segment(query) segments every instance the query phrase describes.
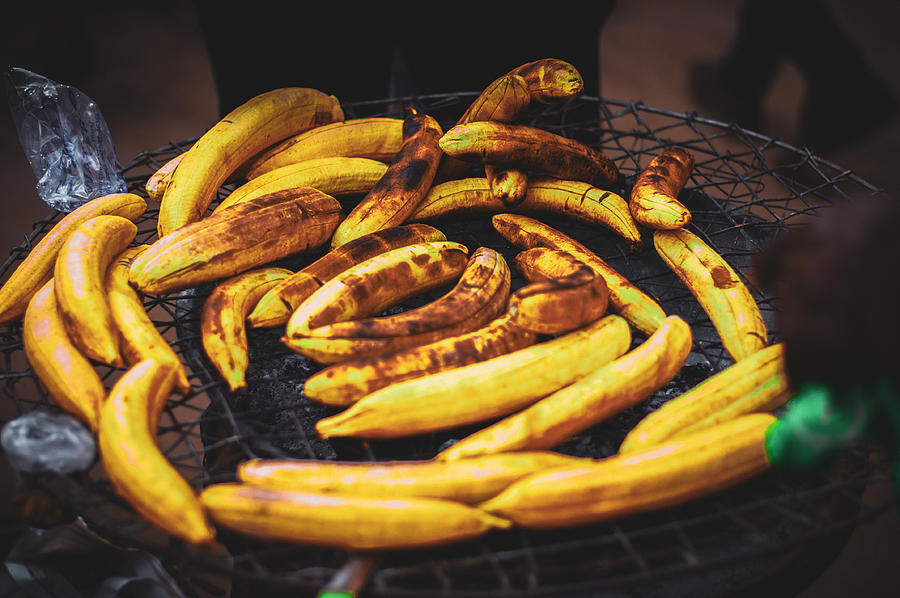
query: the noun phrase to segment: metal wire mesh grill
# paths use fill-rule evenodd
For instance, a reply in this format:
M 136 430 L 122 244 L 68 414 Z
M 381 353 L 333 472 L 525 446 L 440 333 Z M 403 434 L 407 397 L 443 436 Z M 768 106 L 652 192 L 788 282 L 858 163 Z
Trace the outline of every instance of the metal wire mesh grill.
M 803 477 L 769 474 L 728 491 L 678 507 L 577 529 L 497 532 L 475 541 L 432 549 L 382 554 L 366 591 L 372 595 L 457 595 L 462 596 L 545 595 L 668 582 L 668 595 L 678 595 L 671 581 L 732 566 L 747 572 L 768 555 L 847 530 L 888 506 L 866 506 L 861 497 L 866 483 L 884 469 L 867 454 L 852 453 L 852 466 Z M 754 254 L 774 237 L 838 200 L 878 190 L 853 174 L 810 153 L 733 125 L 631 103 L 585 97 L 531 114 L 530 123 L 602 149 L 627 177 L 615 192 L 625 197 L 636 174 L 662 149 L 674 143 L 693 152 L 696 164 L 682 197 L 694 217 L 690 228 L 713 246 L 744 276 Z M 236 463 L 246 458 L 281 456 L 367 460 L 430 458 L 446 443 L 471 431 L 464 429 L 392 441 L 319 440 L 313 423 L 336 411 L 312 402 L 302 395 L 302 382 L 321 367 L 283 347 L 278 329 L 249 329 L 251 365 L 247 393 L 231 394 L 202 352 L 199 330 L 199 309 L 212 284 L 173 295 L 144 297 L 149 314 L 189 368 L 194 392 L 187 396 L 173 396 L 160 421 L 160 447 L 194 487 L 233 479 Z M 681 373 L 646 402 L 577 436 L 558 451 L 599 458 L 614 453 L 626 432 L 645 414 L 731 363 L 709 319 L 684 286 L 654 253 L 647 235 L 643 252 L 633 253 L 611 233 L 551 214 L 534 215 L 585 244 L 630 280 L 657 299 L 667 313 L 681 315 L 694 330 L 694 349 Z M 149 549 L 189 579 L 192 566 L 204 566 L 194 551 L 170 541 L 146 524 L 113 492 L 99 464 L 83 475 L 39 479 L 102 536 L 120 544 Z M 234 578 L 311 592 L 325 584 L 350 557 L 343 551 L 256 541 L 223 531 L 220 538 L 232 556 L 225 568 Z M 2 394 L 16 413 L 55 407 L 23 358 L 21 326 L 15 323 L 2 330 Z M 461 93 L 345 104 L 345 117 L 401 116 L 404 104 L 411 103 L 449 128 L 477 94 Z M 517 251 L 492 229 L 489 214 L 448 217 L 432 224 L 470 248 L 490 246 L 511 260 Z M 131 190 L 144 196 L 147 177 L 195 141 L 189 140 L 138 155 L 124 170 Z M 2 276 L 8 275 L 61 214 L 39 222 L 2 267 Z M 779 340 L 774 313 L 776 298 L 754 291 L 773 341 Z M 138 222 L 137 244 L 154 241 L 157 209 L 150 209 Z M 298 269 L 324 254 L 324 249 L 285 259 L 277 265 Z M 448 289 L 440 288 L 397 308 L 406 309 L 433 300 Z M 97 365 L 103 381 L 110 387 L 123 371 Z M 514 276 L 513 289 L 525 283 Z M 226 184 L 219 199 L 234 188 Z

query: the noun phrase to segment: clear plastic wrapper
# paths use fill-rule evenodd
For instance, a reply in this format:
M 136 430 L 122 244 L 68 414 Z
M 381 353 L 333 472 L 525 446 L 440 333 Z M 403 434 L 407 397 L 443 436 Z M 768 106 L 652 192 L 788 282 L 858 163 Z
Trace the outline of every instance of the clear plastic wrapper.
M 10 68 L 6 74 L 8 100 L 11 114 L 20 142 L 37 180 L 36 188 L 39 196 L 52 208 L 64 212 L 70 212 L 91 199 L 112 193 L 126 192 L 127 187 L 108 127 L 97 104 L 82 92 L 73 87 L 52 81 L 40 75 L 21 68 Z
M 49 471 L 64 474 L 87 470 L 96 459 L 96 443 L 89 430 L 73 418 L 65 414 L 40 411 L 33 411 L 14 419 L 5 424 L 0 435 L 0 443 L 12 468 L 22 473 L 37 473 Z

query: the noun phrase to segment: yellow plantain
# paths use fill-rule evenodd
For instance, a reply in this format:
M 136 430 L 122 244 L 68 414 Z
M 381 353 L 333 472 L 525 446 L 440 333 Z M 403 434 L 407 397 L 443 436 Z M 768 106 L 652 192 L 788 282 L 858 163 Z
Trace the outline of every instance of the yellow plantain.
M 0 289 L 0 324 L 8 322 L 20 317 L 24 313 L 30 299 L 52 276 L 58 252 L 75 229 L 91 218 L 106 214 L 119 216 L 135 221 L 146 211 L 147 206 L 145 200 L 138 195 L 129 193 L 117 193 L 93 199 L 65 216 L 33 247 L 25 258 L 13 272 Z
M 359 550 L 378 550 L 423 547 L 475 538 L 491 530 L 511 527 L 509 522 L 464 504 L 440 499 L 399 497 L 381 498 L 279 491 L 238 484 L 213 484 L 202 491 L 201 499 L 213 520 L 223 526 L 256 538 Z
M 537 246 L 516 255 L 516 265 L 530 283 L 514 292 L 509 299 L 509 310 L 514 324 L 524 329 L 540 334 L 557 334 L 574 330 L 599 319 L 606 313 L 609 292 L 604 279 L 589 267 L 566 252 Z
M 694 158 L 686 149 L 675 147 L 667 150 L 652 159 L 648 165 L 638 176 L 631 190 L 629 205 L 635 221 L 650 228 L 668 230 L 681 228 L 691 223 L 691 212 L 676 199 L 684 186 L 694 165 Z
M 53 279 L 51 278 L 32 298 L 24 314 L 22 336 L 25 354 L 32 370 L 59 407 L 85 424 L 93 431 L 97 429 L 99 409 L 106 396 L 106 390 L 99 376 L 90 362 L 71 341 L 57 308 Z
M 292 135 L 325 124 L 343 120 L 343 114 L 338 100 L 315 89 L 293 87 L 277 89 L 257 95 L 228 114 L 203 135 L 187 152 L 172 177 L 161 202 L 158 220 L 158 234 L 162 237 L 187 224 L 199 221 L 221 186 L 237 168 L 266 148 Z
M 174 175 L 175 170 L 186 154 L 186 152 L 182 152 L 168 161 L 153 174 L 148 179 L 145 185 L 145 189 L 149 198 L 160 203 Z
M 532 473 L 554 467 L 579 465 L 589 460 L 547 451 L 533 451 L 480 457 L 454 462 L 440 462 L 431 460 L 413 461 L 363 462 L 320 461 L 297 459 L 257 459 L 240 463 L 237 472 L 238 480 L 249 485 L 277 490 L 324 493 L 334 493 L 372 497 L 416 497 L 446 499 L 468 504 L 475 504 L 496 495 L 512 482 Z
M 658 230 L 654 232 L 654 244 L 661 258 L 683 282 L 706 312 L 718 333 L 726 350 L 735 361 L 739 361 L 767 346 L 768 342 L 767 330 L 756 302 L 736 272 L 719 254 L 696 235 L 685 229 L 669 230 Z
M 546 247 L 565 251 L 586 264 L 605 279 L 609 292 L 609 306 L 611 310 L 625 318 L 631 325 L 645 334 L 651 334 L 665 321 L 666 315 L 657 302 L 638 288 L 583 245 L 557 230 L 537 220 L 524 216 L 509 214 L 498 214 L 492 217 L 492 225 L 503 237 L 515 246 L 525 249 L 537 247 Z
M 491 192 L 487 179 L 474 177 L 440 183 L 431 189 L 415 213 L 410 217 L 411 221 L 431 220 L 448 215 L 471 212 L 495 214 L 512 210 L 518 213 L 550 213 L 568 217 L 579 221 L 602 226 L 622 237 L 634 249 L 641 244 L 640 232 L 632 218 L 626 201 L 612 192 L 599 189 L 587 183 L 543 177 L 535 177 L 529 181 L 525 196 L 516 206 L 510 206 L 495 198 Z
M 615 163 L 599 150 L 573 139 L 539 128 L 521 124 L 509 124 L 492 121 L 477 121 L 454 126 L 440 138 L 440 147 L 448 155 L 465 161 L 538 172 L 558 178 L 576 180 L 601 186 L 619 183 L 621 176 Z
M 402 140 L 403 118 L 373 117 L 353 119 L 324 125 L 289 138 L 263 152 L 250 166 L 246 178 L 251 180 L 280 167 L 312 159 L 331 157 L 347 157 L 366 158 L 383 162 L 390 162 L 401 148 Z
M 112 319 L 120 335 L 122 355 L 128 365 L 134 365 L 146 359 L 153 359 L 159 361 L 169 361 L 176 365 L 176 387 L 183 395 L 192 391 L 185 369 L 172 347 L 161 335 L 147 313 L 139 295 L 128 281 L 128 270 L 133 259 L 145 251 L 150 245 L 140 245 L 127 248 L 117 256 L 106 272 L 105 286 Z
M 590 464 L 552 469 L 526 477 L 512 484 L 500 494 L 480 505 L 484 510 L 509 519 L 525 528 L 551 528 L 585 524 L 668 507 L 733 486 L 751 477 L 764 473 L 770 466 L 765 449 L 765 433 L 776 417 L 768 414 L 751 414 L 663 444 L 626 455 L 618 455 Z
M 441 231 L 424 224 L 411 224 L 381 230 L 358 238 L 330 251 L 325 255 L 291 276 L 281 281 L 273 287 L 262 297 L 248 317 L 250 325 L 256 327 L 271 327 L 285 324 L 294 310 L 317 289 L 341 272 L 359 263 L 389 250 L 413 244 L 435 241 L 446 241 L 446 237 Z
M 322 192 L 336 197 L 368 193 L 387 171 L 387 165 L 382 162 L 365 158 L 329 157 L 308 160 L 276 169 L 249 181 L 231 193 L 213 210 L 214 214 L 232 205 L 273 192 L 300 187 L 312 187 Z
M 403 224 L 416 209 L 431 187 L 442 153 L 438 143 L 443 132 L 437 121 L 429 115 L 420 113 L 411 106 L 406 106 L 403 128 L 403 142 L 399 151 L 391 162 L 385 174 L 357 204 L 340 224 L 335 232 L 331 242 L 332 248 L 338 247 L 360 236 L 386 228 Z
M 462 124 L 476 121 L 495 120 L 501 122 L 512 122 L 522 115 L 529 106 L 531 98 L 527 83 L 521 76 L 513 74 L 507 74 L 500 77 L 487 86 L 469 106 L 460 118 L 456 124 Z
M 668 401 L 659 408 L 645 417 L 629 432 L 619 449 L 620 453 L 629 453 L 678 438 L 749 413 L 772 411 L 785 403 L 792 394 L 785 372 L 783 344 L 777 343 L 761 350 L 714 375 L 681 395 Z
M 130 283 L 145 293 L 162 294 L 230 277 L 242 272 L 297 253 L 317 248 L 327 242 L 342 217 L 341 205 L 333 197 L 311 188 L 298 189 L 266 195 L 230 207 L 199 222 L 190 224 L 159 239 L 133 261 L 129 274 Z
M 465 334 L 440 340 L 429 344 L 396 351 L 380 356 L 350 360 L 324 368 L 306 380 L 303 389 L 306 396 L 318 402 L 333 406 L 348 406 L 374 391 L 396 383 L 488 360 L 533 345 L 537 336 L 513 324 L 510 315 L 506 313 L 483 327 Z
M 241 273 L 218 284 L 204 302 L 201 312 L 201 341 L 206 355 L 228 384 L 232 392 L 246 389 L 245 373 L 249 364 L 248 344 L 245 326 L 246 317 L 259 298 L 275 284 L 292 274 L 291 270 L 275 267 L 268 267 Z
M 105 285 L 106 271 L 113 261 L 135 238 L 138 229 L 133 222 L 123 217 L 111 215 L 100 215 L 85 222 L 75 229 L 59 251 L 54 269 L 55 291 L 59 311 L 74 344 L 89 358 L 116 367 L 124 366 L 120 351 L 120 342 L 118 330 L 113 320 Z
M 415 435 L 474 423 L 505 415 L 520 409 L 584 376 L 621 355 L 628 349 L 631 339 L 627 322 L 616 316 L 609 316 L 579 330 L 497 358 L 392 385 L 369 394 L 340 414 L 317 421 L 316 428 L 321 437 L 350 436 L 368 438 L 389 438 Z
M 626 354 L 589 373 L 522 410 L 461 440 L 437 455 L 438 460 L 452 460 L 507 451 L 547 449 L 559 445 L 584 430 L 644 400 L 676 375 L 684 363 L 690 351 L 692 340 L 690 328 L 679 316 L 670 316 L 646 341 Z
M 420 307 L 388 316 L 357 319 L 316 327 L 302 335 L 294 334 L 290 343 L 291 349 L 321 363 L 336 363 L 350 359 L 380 355 L 396 350 L 422 345 L 469 332 L 486 324 L 505 310 L 510 290 L 510 270 L 503 256 L 491 248 L 481 247 L 472 254 L 456 284 L 446 294 Z
M 193 544 L 212 544 L 215 533 L 194 490 L 158 449 L 156 431 L 161 413 L 173 388 L 177 366 L 170 361 L 145 360 L 130 368 L 115 384 L 101 409 L 98 437 L 98 445 L 103 466 L 115 490 L 131 504 L 135 510 L 164 532 Z
M 290 339 L 307 335 L 316 327 L 374 315 L 409 298 L 458 279 L 464 270 L 468 259 L 468 249 L 459 243 L 447 241 L 436 241 L 409 245 L 387 251 L 344 270 L 313 292 L 293 313 L 288 322 L 286 343 L 290 346 Z

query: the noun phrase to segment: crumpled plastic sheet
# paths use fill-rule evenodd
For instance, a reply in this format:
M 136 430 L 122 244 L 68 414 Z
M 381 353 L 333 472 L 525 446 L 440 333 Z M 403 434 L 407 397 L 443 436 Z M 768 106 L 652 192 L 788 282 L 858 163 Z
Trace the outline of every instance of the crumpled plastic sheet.
M 66 414 L 42 411 L 31 411 L 6 423 L 0 433 L 0 443 L 9 463 L 15 470 L 25 473 L 38 473 L 48 471 L 65 474 L 87 470 L 95 460 L 97 452 L 95 440 L 89 431 L 80 423 Z
M 55 82 L 45 77 L 22 68 L 12 67 L 6 73 L 7 91 L 10 111 L 22 148 L 37 179 L 36 187 L 38 194 L 51 208 L 63 212 L 71 212 L 91 199 L 109 194 L 127 192 L 127 187 L 108 127 L 97 104 L 82 92 L 73 87 Z

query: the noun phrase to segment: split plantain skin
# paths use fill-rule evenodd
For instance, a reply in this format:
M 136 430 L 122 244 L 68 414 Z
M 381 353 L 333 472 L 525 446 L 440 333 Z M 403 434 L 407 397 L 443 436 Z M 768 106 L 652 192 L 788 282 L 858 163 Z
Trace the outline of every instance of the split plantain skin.
M 295 309 L 316 290 L 338 274 L 366 260 L 391 250 L 414 244 L 435 241 L 446 241 L 446 236 L 439 230 L 424 224 L 412 224 L 392 227 L 364 235 L 333 250 L 296 273 L 275 285 L 262 297 L 248 317 L 250 325 L 256 327 L 272 327 L 281 325 L 286 323 Z
M 111 215 L 100 215 L 87 221 L 74 230 L 59 251 L 54 269 L 54 285 L 58 308 L 73 342 L 89 358 L 116 367 L 124 366 L 120 351 L 120 339 L 110 308 L 105 283 L 107 269 L 117 256 L 135 239 L 137 228 L 133 222 L 123 217 Z
M 128 365 L 134 365 L 146 359 L 154 359 L 158 361 L 169 361 L 176 365 L 176 388 L 183 394 L 189 393 L 191 389 L 184 366 L 171 346 L 161 335 L 151 320 L 138 293 L 128 282 L 128 271 L 134 258 L 144 252 L 150 245 L 141 245 L 127 248 L 117 256 L 106 272 L 105 287 L 113 321 L 120 335 L 122 355 Z
M 173 175 L 161 202 L 158 220 L 158 234 L 162 237 L 186 225 L 200 220 L 222 184 L 242 165 L 264 149 L 294 134 L 325 124 L 343 120 L 344 116 L 338 100 L 315 89 L 291 87 L 277 89 L 257 95 L 228 114 L 203 135 L 187 152 Z
M 692 340 L 690 328 L 679 316 L 670 316 L 651 336 L 638 347 L 600 367 L 516 413 L 461 440 L 437 455 L 438 460 L 453 460 L 508 451 L 550 449 L 568 440 L 580 432 L 644 400 L 674 377 L 682 367 L 690 351 Z
M 24 314 L 22 336 L 24 349 L 28 362 L 38 379 L 46 388 L 56 404 L 64 411 L 82 422 L 95 432 L 98 424 L 100 407 L 106 396 L 106 390 L 99 376 L 91 363 L 71 341 L 57 307 L 53 279 L 51 278 L 32 298 Z
M 461 335 L 444 339 L 428 344 L 395 351 L 379 356 L 350 360 L 327 367 L 308 378 L 304 384 L 304 395 L 318 402 L 337 407 L 349 406 L 374 391 L 401 382 L 477 363 L 531 346 L 536 342 L 536 334 L 525 330 L 513 324 L 508 312 L 483 327 Z
M 751 414 L 678 439 L 626 455 L 617 455 L 592 464 L 554 469 L 532 475 L 515 482 L 497 496 L 480 505 L 485 510 L 514 521 L 517 525 L 528 528 L 552 528 L 586 524 L 675 505 L 732 486 L 768 470 L 770 466 L 765 449 L 765 433 L 776 417 L 768 414 Z
M 516 264 L 530 283 L 514 292 L 509 300 L 509 309 L 514 323 L 522 328 L 540 334 L 557 334 L 577 329 L 599 319 L 605 314 L 608 303 L 609 292 L 604 278 L 567 252 L 540 247 L 536 247 L 520 253 L 516 256 Z
M 238 480 L 249 485 L 277 490 L 343 494 L 373 497 L 416 497 L 446 499 L 468 504 L 476 504 L 492 497 L 516 480 L 533 473 L 554 467 L 578 465 L 590 460 L 547 451 L 532 451 L 488 456 L 451 462 L 440 462 L 432 460 L 411 461 L 363 462 L 320 461 L 303 459 L 255 459 L 241 463 L 238 467 Z
M 552 213 L 590 224 L 599 225 L 615 233 L 626 241 L 633 250 L 641 245 L 641 235 L 625 200 L 612 192 L 603 190 L 584 182 L 543 177 L 535 177 L 530 180 L 524 198 L 514 206 L 510 206 L 495 198 L 485 178 L 472 177 L 438 184 L 432 188 L 410 220 L 416 221 L 431 220 L 444 216 L 469 212 L 494 214 L 511 211 L 519 213 Z
M 391 250 L 364 261 L 338 274 L 311 294 L 293 313 L 287 324 L 285 342 L 291 347 L 291 338 L 307 336 L 312 329 L 326 325 L 374 315 L 409 298 L 458 279 L 464 270 L 468 259 L 468 249 L 459 243 L 447 241 L 437 241 L 410 245 Z
M 168 361 L 145 360 L 132 367 L 117 381 L 101 409 L 98 442 L 102 462 L 112 485 L 140 514 L 163 531 L 192 544 L 210 544 L 214 539 L 215 533 L 194 490 L 157 447 L 156 431 L 161 413 L 173 388 L 177 367 Z
M 250 166 L 247 175 L 249 181 L 278 168 L 312 159 L 338 157 L 366 158 L 383 162 L 391 162 L 399 151 L 402 144 L 403 118 L 372 117 L 353 119 L 323 125 L 291 137 L 263 152 Z
M 470 162 L 540 172 L 553 177 L 587 182 L 597 186 L 604 186 L 618 183 L 621 176 L 614 162 L 600 151 L 577 141 L 540 128 L 519 124 L 508 124 L 491 121 L 478 121 L 455 126 L 446 132 L 440 140 L 440 148 L 452 157 Z
M 23 315 L 31 297 L 51 279 L 59 250 L 74 230 L 89 219 L 106 214 L 119 216 L 135 221 L 145 213 L 147 206 L 145 200 L 136 194 L 126 193 L 108 195 L 91 200 L 63 217 L 32 249 L 10 276 L 0 289 L 0 324 L 15 320 Z
M 706 312 L 716 329 L 726 350 L 736 362 L 755 353 L 768 345 L 767 330 L 757 303 L 734 269 L 714 250 L 696 235 L 685 229 L 668 231 L 660 230 L 654 231 L 654 244 L 661 258 L 683 282 Z
M 246 389 L 245 375 L 249 362 L 248 344 L 245 326 L 246 317 L 259 298 L 267 292 L 271 287 L 292 274 L 290 270 L 274 267 L 268 267 L 241 273 L 218 284 L 204 302 L 201 312 L 201 341 L 207 356 L 228 384 L 232 392 Z
M 657 302 L 638 288 L 583 245 L 559 231 L 537 220 L 525 216 L 510 214 L 498 214 L 492 217 L 492 225 L 503 237 L 515 246 L 525 249 L 541 246 L 565 251 L 586 264 L 605 279 L 609 292 L 609 306 L 611 310 L 625 318 L 631 325 L 645 334 L 651 334 L 665 321 L 666 315 Z
M 632 215 L 639 224 L 655 229 L 669 230 L 681 228 L 691 223 L 691 212 L 676 199 L 684 186 L 694 166 L 694 158 L 686 149 L 676 147 L 667 150 L 652 159 L 648 165 L 638 176 L 632 188 L 629 204 Z
M 214 522 L 247 535 L 263 539 L 337 547 L 356 550 L 380 550 L 432 546 L 479 537 L 492 529 L 510 528 L 509 522 L 462 503 L 439 499 L 406 497 L 372 498 L 346 495 L 281 491 L 259 488 L 243 484 L 213 484 L 202 491 L 201 498 Z
M 385 173 L 368 193 L 361 199 L 340 224 L 332 237 L 331 246 L 335 248 L 363 235 L 386 228 L 403 224 L 416 209 L 431 187 L 442 153 L 438 143 L 443 132 L 436 119 L 407 106 L 403 127 L 403 142 L 399 151 L 388 167 Z
M 785 373 L 783 344 L 779 343 L 765 348 L 716 374 L 677 397 L 670 400 L 644 418 L 629 432 L 619 449 L 619 453 L 629 453 L 666 442 L 750 413 L 772 411 L 785 403 L 793 395 Z
M 368 193 L 387 171 L 387 165 L 379 161 L 363 158 L 330 157 L 309 160 L 281 167 L 249 181 L 232 192 L 212 211 L 213 215 L 232 205 L 274 192 L 302 187 L 312 187 L 326 194 L 337 197 Z
M 455 286 L 441 297 L 420 307 L 389 316 L 355 319 L 313 328 L 303 336 L 295 335 L 291 338 L 291 349 L 322 363 L 336 363 L 350 359 L 381 355 L 392 351 L 421 345 L 465 333 L 478 328 L 495 318 L 505 310 L 509 296 L 511 280 L 509 267 L 502 255 L 492 249 L 482 247 L 474 251 Z
M 343 412 L 317 422 L 316 429 L 323 438 L 350 436 L 364 438 L 390 438 L 408 436 L 452 428 L 505 415 L 523 408 L 573 382 L 623 354 L 629 347 L 631 340 L 629 328 L 624 320 L 616 316 L 608 316 L 582 329 L 497 358 L 392 385 L 368 395 Z
M 266 195 L 230 207 L 201 221 L 187 225 L 159 239 L 133 261 L 129 274 L 130 283 L 145 293 L 162 294 L 226 278 L 291 255 L 319 247 L 327 242 L 342 217 L 341 207 L 335 198 L 308 187 Z

